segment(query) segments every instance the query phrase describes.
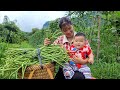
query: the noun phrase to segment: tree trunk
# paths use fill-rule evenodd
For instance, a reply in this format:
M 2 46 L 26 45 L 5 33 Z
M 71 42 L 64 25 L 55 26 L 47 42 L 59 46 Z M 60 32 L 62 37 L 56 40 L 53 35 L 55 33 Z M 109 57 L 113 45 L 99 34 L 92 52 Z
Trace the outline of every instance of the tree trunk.
M 98 20 L 98 40 L 97 53 L 97 61 L 99 57 L 99 55 L 100 43 L 100 25 L 101 19 L 99 15 L 97 16 Z

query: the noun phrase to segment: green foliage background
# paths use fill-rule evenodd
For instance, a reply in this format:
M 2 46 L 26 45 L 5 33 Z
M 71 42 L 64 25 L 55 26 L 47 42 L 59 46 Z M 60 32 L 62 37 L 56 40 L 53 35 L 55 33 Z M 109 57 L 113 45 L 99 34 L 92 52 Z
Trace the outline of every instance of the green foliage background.
M 120 79 L 120 71 L 119 73 L 120 65 L 120 12 L 118 11 L 68 11 L 67 13 L 66 11 L 66 16 L 68 16 L 72 21 L 74 25 L 75 31 L 80 32 L 84 32 L 86 35 L 92 49 L 94 53 L 95 57 L 95 62 L 93 65 L 89 65 L 91 69 L 93 76 L 99 79 Z M 55 20 L 49 22 L 49 26 L 46 28 L 39 29 L 33 27 L 32 32 L 29 32 L 31 33 L 21 31 L 19 27 L 17 26 L 15 22 L 11 21 L 9 21 L 8 16 L 1 25 L 0 23 L 0 61 L 3 56 L 4 58 L 3 54 L 5 50 L 12 47 L 13 48 L 36 48 L 41 46 L 39 45 L 43 45 L 43 42 L 45 38 L 50 37 L 53 35 L 55 36 L 53 37 L 52 38 L 52 43 L 58 36 L 62 35 L 62 34 L 58 26 L 59 18 Z M 98 20 L 97 16 L 99 15 L 101 19 L 100 24 L 100 43 L 99 56 L 98 61 L 96 57 L 97 55 L 98 37 Z M 1 60 L 0 62 L 1 66 L 3 63 Z

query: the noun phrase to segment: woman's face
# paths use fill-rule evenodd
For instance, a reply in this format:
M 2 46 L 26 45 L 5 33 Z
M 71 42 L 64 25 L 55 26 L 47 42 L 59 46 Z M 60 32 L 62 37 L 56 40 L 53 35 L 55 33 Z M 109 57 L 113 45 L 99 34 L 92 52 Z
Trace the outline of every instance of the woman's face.
M 66 35 L 67 38 L 70 38 L 74 36 L 74 30 L 72 25 L 66 25 L 61 28 L 63 29 L 61 29 L 63 34 Z

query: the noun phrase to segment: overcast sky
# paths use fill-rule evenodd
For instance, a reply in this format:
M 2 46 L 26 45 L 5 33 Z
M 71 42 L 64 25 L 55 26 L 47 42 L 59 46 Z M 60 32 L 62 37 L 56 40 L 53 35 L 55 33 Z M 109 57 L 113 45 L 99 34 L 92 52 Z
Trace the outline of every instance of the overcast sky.
M 4 22 L 3 21 L 4 16 L 7 15 L 9 17 L 10 21 L 12 21 L 16 19 L 17 20 L 17 24 L 20 28 L 21 30 L 27 32 L 31 32 L 32 28 L 37 28 L 41 29 L 43 25 L 46 21 L 55 20 L 56 18 L 60 18 L 64 16 L 65 16 L 66 12 L 67 11 L 0 11 L 0 23 Z

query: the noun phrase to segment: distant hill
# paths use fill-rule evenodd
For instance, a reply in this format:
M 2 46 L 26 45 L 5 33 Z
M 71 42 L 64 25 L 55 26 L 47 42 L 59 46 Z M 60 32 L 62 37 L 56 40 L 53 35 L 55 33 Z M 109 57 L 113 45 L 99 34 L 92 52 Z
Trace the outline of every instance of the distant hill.
M 50 21 L 49 21 L 45 22 L 45 23 L 42 28 L 43 29 L 45 29 L 49 27 L 49 25 Z

